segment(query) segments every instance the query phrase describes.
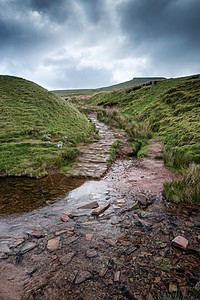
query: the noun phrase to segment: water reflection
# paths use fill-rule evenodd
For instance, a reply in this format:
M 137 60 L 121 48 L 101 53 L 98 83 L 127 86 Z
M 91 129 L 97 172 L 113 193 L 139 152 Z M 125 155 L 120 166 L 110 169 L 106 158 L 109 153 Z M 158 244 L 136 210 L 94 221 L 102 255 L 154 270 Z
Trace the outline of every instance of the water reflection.
M 87 179 L 82 179 L 68 178 L 58 174 L 54 174 L 56 175 L 47 176 L 41 179 L 33 179 L 25 177 L 20 177 L 18 178 L 14 177 L 0 178 L 0 215 L 7 215 L 32 211 L 32 210 L 46 206 L 49 201 L 53 201 L 61 198 L 68 192 L 82 185 Z

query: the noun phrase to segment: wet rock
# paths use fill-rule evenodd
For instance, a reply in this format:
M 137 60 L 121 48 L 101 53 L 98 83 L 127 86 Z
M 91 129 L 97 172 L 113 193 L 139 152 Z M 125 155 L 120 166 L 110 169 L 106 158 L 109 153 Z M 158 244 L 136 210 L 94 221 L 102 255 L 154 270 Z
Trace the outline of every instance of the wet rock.
M 75 280 L 75 284 L 79 284 L 91 278 L 92 276 L 93 275 L 89 272 L 87 271 L 83 271 L 81 272 L 77 275 Z
M 100 271 L 99 273 L 100 277 L 103 277 L 106 273 L 108 269 L 108 266 L 104 266 Z
M 104 204 L 100 206 L 93 211 L 92 210 L 91 215 L 97 215 L 97 216 L 104 212 L 104 211 L 110 207 L 110 203 L 104 203 Z
M 92 258 L 97 256 L 98 254 L 96 250 L 90 249 L 86 251 L 86 255 L 88 258 Z
M 142 194 L 138 194 L 137 193 L 136 198 L 142 206 L 146 206 L 145 207 L 151 204 L 151 201 L 146 195 Z
M 62 214 L 61 219 L 63 222 L 68 222 L 70 219 L 68 215 L 63 215 Z
M 126 200 L 124 199 L 117 199 L 116 202 L 120 204 L 125 204 L 126 202 Z
M 28 232 L 26 233 L 30 236 L 38 239 L 44 237 L 45 236 L 44 233 L 43 233 L 40 231 L 35 230 L 33 231 Z
M 58 249 L 60 245 L 60 237 L 58 237 L 48 240 L 47 247 L 48 250 L 53 251 Z
M 179 236 L 175 237 L 172 241 L 172 246 L 182 249 L 186 249 L 188 245 L 188 240 L 185 238 L 181 236 Z
M 95 201 L 90 203 L 89 203 L 82 206 L 77 209 L 93 209 L 99 207 L 99 205 L 97 201 Z
M 58 236 L 62 234 L 66 233 L 70 231 L 70 232 L 75 230 L 74 229 L 73 227 L 71 228 L 59 231 L 56 232 L 55 235 Z
M 114 280 L 115 282 L 120 281 L 120 273 L 122 272 L 118 271 L 116 272 L 115 272 L 114 276 Z
M 75 255 L 76 253 L 77 252 L 73 251 L 69 253 L 65 255 L 64 255 L 60 258 L 60 262 L 64 265 L 67 265 L 72 259 Z
M 33 242 L 29 242 L 27 243 L 26 243 L 21 247 L 20 252 L 23 254 L 33 249 L 37 246 L 37 244 Z

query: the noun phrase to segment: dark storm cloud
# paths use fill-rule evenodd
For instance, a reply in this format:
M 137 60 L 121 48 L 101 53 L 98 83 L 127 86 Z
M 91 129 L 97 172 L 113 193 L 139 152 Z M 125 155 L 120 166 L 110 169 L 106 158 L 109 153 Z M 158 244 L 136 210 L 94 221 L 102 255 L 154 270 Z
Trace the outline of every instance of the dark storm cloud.
M 200 21 L 199 15 L 200 11 L 200 0 L 195 0 L 134 0 L 120 6 L 120 22 L 123 33 L 128 39 L 129 47 L 145 51 L 148 53 L 156 53 L 155 61 L 159 56 L 163 58 L 163 54 L 169 58 L 168 62 L 169 64 L 172 54 L 176 57 L 189 52 L 199 58 L 199 51 L 200 41 L 199 37 Z
M 199 37 L 200 27 L 200 0 L 70 0 L 0 0 L 0 54 L 1 60 L 0 73 L 9 74 L 25 77 L 51 89 L 60 88 L 62 82 L 63 88 L 72 87 L 95 87 L 128 80 L 135 76 L 161 76 L 172 77 L 200 73 L 200 41 Z
M 73 12 L 73 4 L 72 6 L 73 1 L 59 0 L 52 1 L 48 0 L 30 0 L 29 5 L 29 7 L 33 10 L 38 12 L 46 16 L 51 20 L 57 23 L 61 23 L 66 22 L 68 18 Z

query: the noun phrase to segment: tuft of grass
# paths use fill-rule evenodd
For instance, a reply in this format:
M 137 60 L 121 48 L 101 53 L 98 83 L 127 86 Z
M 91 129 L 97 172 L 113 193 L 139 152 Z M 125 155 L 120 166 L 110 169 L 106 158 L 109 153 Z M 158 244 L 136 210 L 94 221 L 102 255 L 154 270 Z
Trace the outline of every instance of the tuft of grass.
M 192 163 L 184 175 L 182 179 L 174 181 L 170 183 L 165 183 L 164 188 L 166 195 L 167 199 L 176 203 L 183 201 L 192 203 L 195 202 L 200 205 L 200 167 Z
M 34 83 L 17 77 L 9 76 L 0 76 L 0 171 L 0 175 L 26 175 L 34 177 L 40 177 L 46 174 L 48 169 L 59 169 L 64 165 L 69 164 L 77 155 L 77 149 L 73 148 L 79 143 L 88 139 L 94 131 L 94 127 L 88 120 L 85 115 L 81 113 L 69 103 Z M 62 151 L 58 151 L 57 142 L 63 141 L 63 146 Z

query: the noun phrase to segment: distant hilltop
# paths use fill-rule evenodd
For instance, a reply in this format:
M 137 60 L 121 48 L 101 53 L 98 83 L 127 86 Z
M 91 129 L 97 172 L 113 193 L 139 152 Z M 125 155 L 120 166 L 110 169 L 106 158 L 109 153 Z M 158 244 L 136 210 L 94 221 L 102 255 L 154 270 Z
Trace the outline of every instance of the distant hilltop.
M 61 90 L 57 90 L 51 91 L 61 96 L 75 95 L 84 94 L 92 94 L 97 92 L 110 91 L 119 90 L 117 89 L 125 88 L 138 85 L 143 84 L 150 82 L 156 82 L 156 81 L 165 79 L 167 78 L 161 77 L 134 77 L 133 79 L 128 81 L 113 85 L 95 89 L 71 89 Z

